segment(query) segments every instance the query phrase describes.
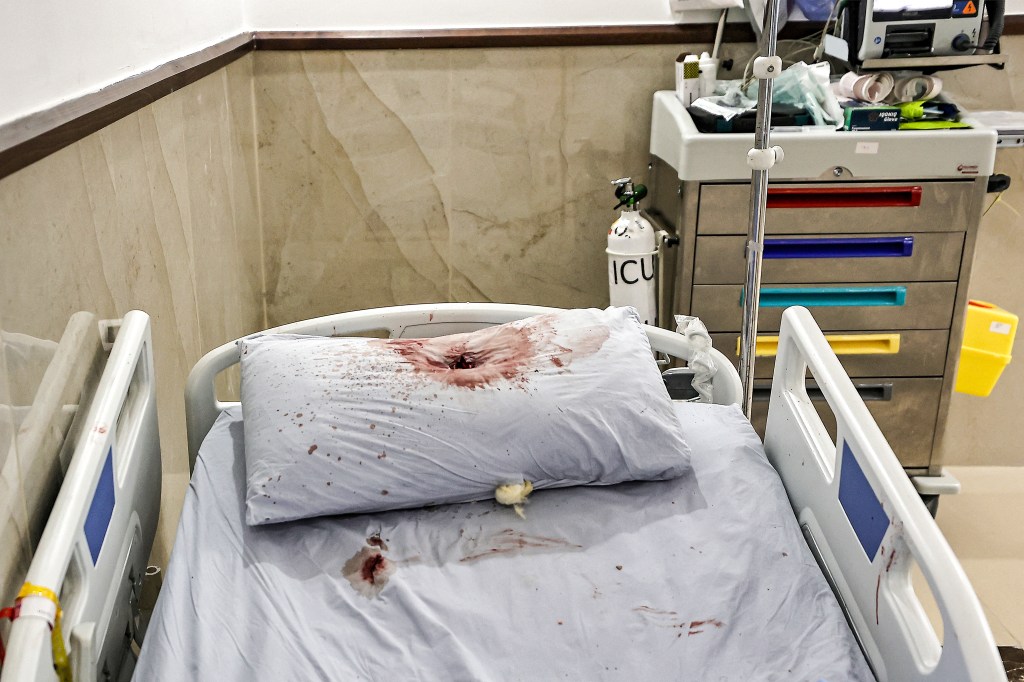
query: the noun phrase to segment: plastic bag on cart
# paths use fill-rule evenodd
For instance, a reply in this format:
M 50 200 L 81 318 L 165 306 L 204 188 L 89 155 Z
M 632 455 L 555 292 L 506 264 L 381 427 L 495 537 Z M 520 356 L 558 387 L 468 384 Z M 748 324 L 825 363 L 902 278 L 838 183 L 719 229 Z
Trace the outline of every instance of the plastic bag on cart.
M 801 61 L 788 67 L 774 79 L 772 104 L 794 104 L 804 107 L 811 115 L 816 125 L 838 128 L 842 126 L 844 118 L 842 109 L 830 86 L 830 65 L 826 62 L 809 65 Z M 748 97 L 756 97 L 758 89 L 757 80 L 749 85 L 746 93 Z
M 694 374 L 692 381 L 692 387 L 700 397 L 700 402 L 712 402 L 712 380 L 717 372 L 717 367 L 710 351 L 712 343 L 706 327 L 700 319 L 693 316 L 675 315 L 676 332 L 684 336 L 693 353 L 687 364 Z

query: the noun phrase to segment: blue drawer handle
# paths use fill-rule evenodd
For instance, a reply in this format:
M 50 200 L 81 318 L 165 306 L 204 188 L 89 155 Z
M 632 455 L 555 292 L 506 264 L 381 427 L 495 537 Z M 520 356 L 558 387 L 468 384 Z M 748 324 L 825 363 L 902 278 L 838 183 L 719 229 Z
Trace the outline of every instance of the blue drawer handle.
M 760 307 L 786 307 L 795 306 L 818 307 L 851 306 L 869 307 L 886 306 L 905 306 L 906 286 L 885 286 L 883 287 L 847 287 L 762 288 L 760 295 Z M 740 304 L 742 307 L 744 295 L 741 290 Z
M 914 236 L 902 237 L 858 238 L 774 239 L 766 239 L 764 243 L 764 259 L 828 258 L 908 257 L 913 254 Z

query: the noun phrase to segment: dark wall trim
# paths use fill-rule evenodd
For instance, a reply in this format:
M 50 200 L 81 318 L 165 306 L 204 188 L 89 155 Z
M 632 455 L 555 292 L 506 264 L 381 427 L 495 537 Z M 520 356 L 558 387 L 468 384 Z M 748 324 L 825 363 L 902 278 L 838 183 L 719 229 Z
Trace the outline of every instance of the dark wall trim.
M 715 24 L 655 25 L 377 31 L 267 31 L 244 33 L 98 91 L 0 126 L 0 178 L 5 177 L 202 78 L 214 72 L 253 50 L 449 49 L 456 48 L 543 47 L 710 43 L 714 39 Z M 730 22 L 725 29 L 725 39 L 731 42 L 752 42 L 755 36 L 745 22 Z M 804 37 L 821 29 L 821 24 L 801 22 L 787 24 L 779 35 L 783 38 Z M 1006 17 L 1004 35 L 1024 35 L 1024 14 Z
M 164 64 L 148 72 L 129 78 L 103 89 L 0 126 L 0 178 L 5 177 L 65 147 L 231 63 L 253 49 L 252 35 L 246 32 L 197 52 Z
M 503 28 L 378 31 L 257 31 L 254 36 L 256 50 L 348 50 L 371 49 L 428 49 L 593 46 L 657 44 L 710 43 L 715 39 L 715 24 L 657 24 L 653 25 Z M 728 23 L 725 39 L 734 42 L 749 42 L 753 40 L 753 32 L 746 23 Z
M 433 49 L 626 45 L 708 43 L 714 39 L 716 24 L 650 24 L 652 25 L 545 27 L 372 31 L 258 31 L 252 34 L 256 50 L 348 50 L 371 49 Z M 788 22 L 779 33 L 781 39 L 804 38 L 820 31 L 823 25 L 819 22 Z M 732 42 L 753 42 L 754 33 L 746 22 L 731 22 L 726 25 L 725 40 Z M 1010 15 L 1005 18 L 1004 36 L 1024 35 L 1024 15 Z
M 1004 36 L 1011 35 L 1024 35 L 1024 15 L 1007 15 L 1004 20 Z

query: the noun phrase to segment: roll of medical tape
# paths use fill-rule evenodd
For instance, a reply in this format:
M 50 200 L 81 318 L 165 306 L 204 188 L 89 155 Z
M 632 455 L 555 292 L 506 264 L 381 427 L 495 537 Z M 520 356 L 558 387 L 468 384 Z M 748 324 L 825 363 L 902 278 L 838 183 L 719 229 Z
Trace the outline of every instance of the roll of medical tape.
M 904 77 L 897 79 L 889 72 L 881 72 L 870 74 L 859 74 L 849 71 L 840 79 L 838 90 L 841 96 L 875 104 L 887 101 L 899 103 L 933 99 L 942 91 L 942 80 L 936 77 L 923 75 Z
M 841 83 L 841 88 L 848 90 L 853 98 L 864 102 L 879 103 L 889 96 L 893 89 L 894 79 L 892 75 L 887 72 L 881 72 L 873 74 L 861 75 L 850 72 L 843 76 Z M 843 88 L 843 81 L 847 82 Z
M 893 98 L 899 102 L 908 102 L 933 99 L 942 91 L 942 80 L 936 77 L 924 75 L 900 78 L 896 81 L 893 90 Z

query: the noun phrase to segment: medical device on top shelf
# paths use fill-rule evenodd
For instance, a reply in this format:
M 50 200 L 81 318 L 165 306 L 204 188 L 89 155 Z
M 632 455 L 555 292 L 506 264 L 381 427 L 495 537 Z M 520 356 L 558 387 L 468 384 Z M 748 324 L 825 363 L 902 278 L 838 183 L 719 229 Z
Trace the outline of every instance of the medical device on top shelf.
M 649 221 L 640 214 L 639 203 L 647 194 L 647 188 L 641 184 L 634 185 L 631 178 L 625 177 L 611 182 L 616 186 L 615 195 L 619 202 L 614 208 L 626 207 L 609 229 L 606 253 L 608 253 L 610 306 L 632 306 L 637 309 L 640 318 L 645 324 L 657 325 L 656 262 L 657 247 L 655 230 Z
M 851 63 L 868 68 L 903 68 L 885 66 L 896 60 L 928 60 L 917 64 L 907 63 L 903 67 L 931 69 L 1003 60 L 991 56 L 996 49 L 1002 32 L 1005 0 L 850 0 L 838 9 L 842 14 L 841 34 L 849 45 Z M 989 22 L 987 34 L 982 31 L 983 15 L 987 15 Z

